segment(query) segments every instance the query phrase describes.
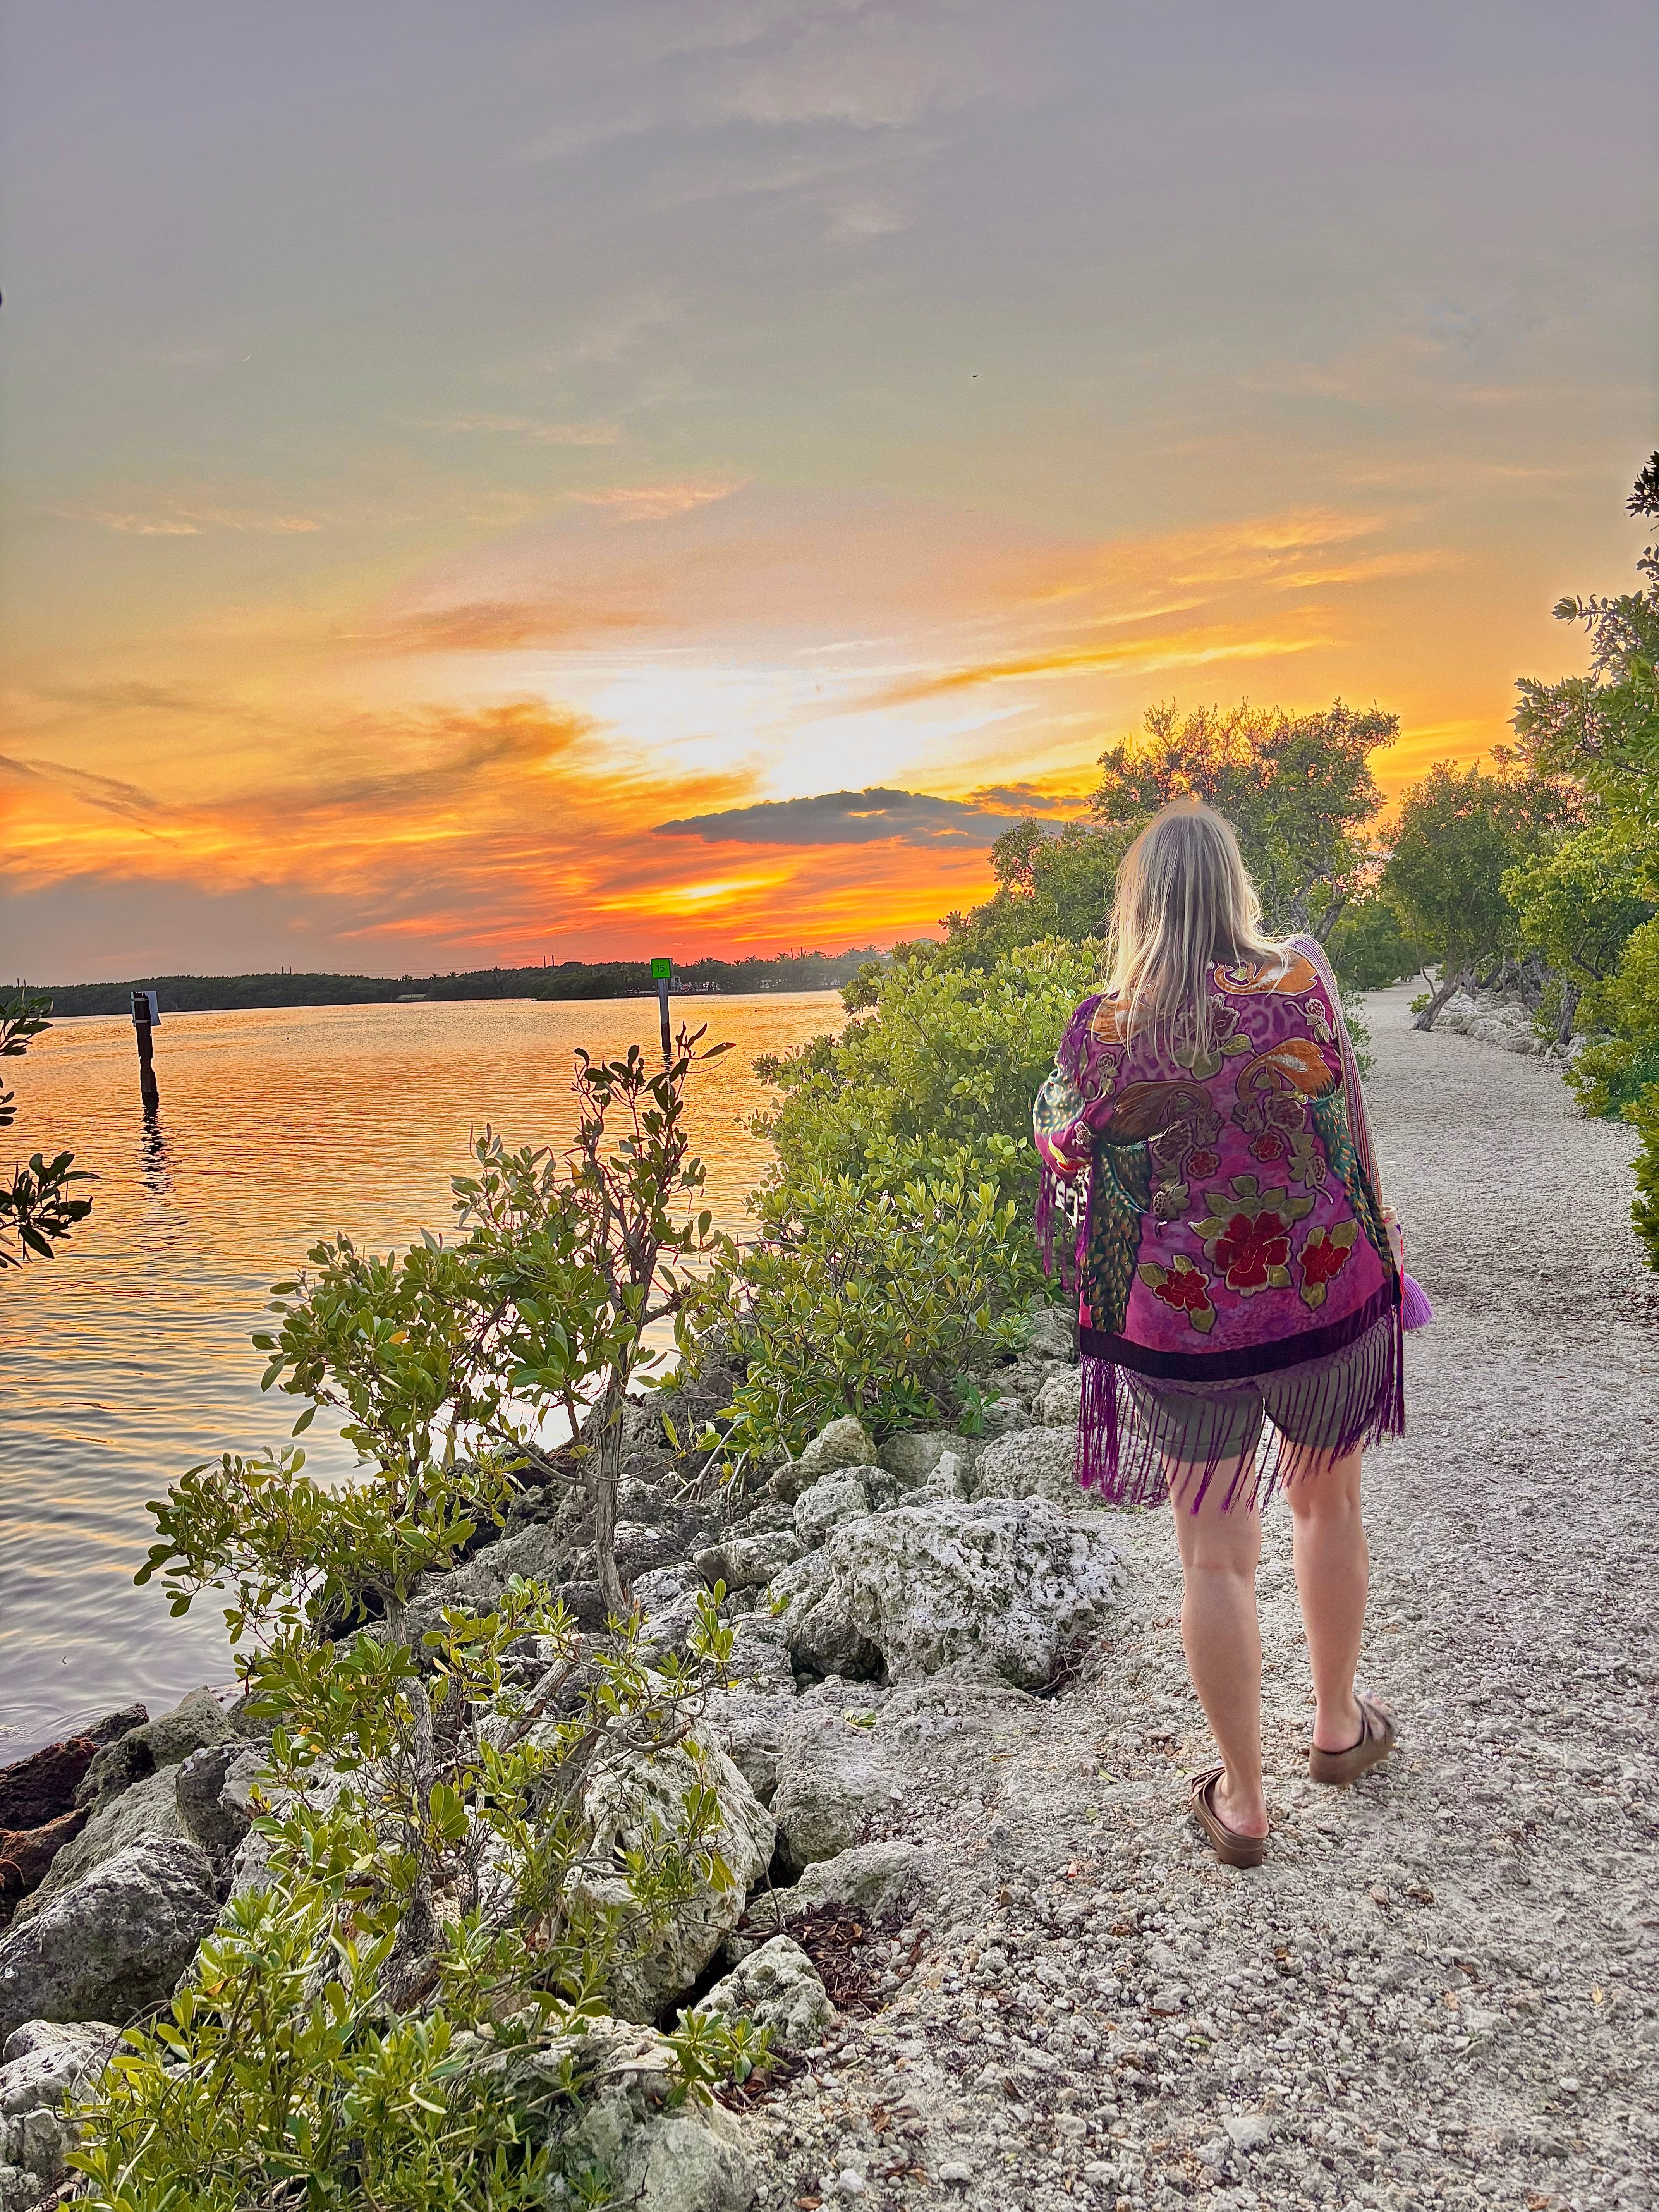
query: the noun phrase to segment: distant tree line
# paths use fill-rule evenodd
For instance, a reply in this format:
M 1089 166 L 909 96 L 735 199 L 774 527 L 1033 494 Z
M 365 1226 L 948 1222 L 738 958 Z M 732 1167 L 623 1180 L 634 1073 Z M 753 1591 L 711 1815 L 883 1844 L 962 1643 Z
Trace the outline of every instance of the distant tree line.
M 494 969 L 427 975 L 392 977 L 285 971 L 228 976 L 148 975 L 118 982 L 45 987 L 57 1018 L 130 1012 L 133 991 L 155 990 L 163 1012 L 392 1003 L 404 1000 L 468 1000 L 493 999 L 567 1000 L 611 999 L 653 993 L 648 959 Z M 874 945 L 832 955 L 814 951 L 732 961 L 702 959 L 675 968 L 675 989 L 745 993 L 763 990 L 812 990 L 840 988 L 878 953 Z

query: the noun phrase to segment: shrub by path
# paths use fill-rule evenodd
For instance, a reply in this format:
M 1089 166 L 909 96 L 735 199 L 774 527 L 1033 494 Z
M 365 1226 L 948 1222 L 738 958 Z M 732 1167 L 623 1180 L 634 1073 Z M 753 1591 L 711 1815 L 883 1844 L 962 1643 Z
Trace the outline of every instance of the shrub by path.
M 763 2165 L 761 2204 L 964 2203 L 977 2207 L 1524 2206 L 1659 2206 L 1659 1765 L 1654 1739 L 1659 1544 L 1659 1283 L 1641 1268 L 1628 1222 L 1632 1132 L 1578 1120 L 1554 1070 L 1463 1038 L 1412 1031 L 1403 988 L 1374 997 L 1372 1105 L 1389 1189 L 1440 1320 L 1411 1347 L 1409 1437 L 1373 1455 L 1367 1487 L 1374 1583 L 1362 1678 L 1395 1704 L 1403 1744 L 1393 1764 L 1344 1795 L 1316 1790 L 1304 1777 L 1310 1715 L 1283 1506 L 1270 1513 L 1261 1583 L 1273 1848 L 1266 1869 L 1242 1875 L 1218 1869 L 1182 1815 L 1185 1775 L 1209 1755 L 1178 1652 L 1174 1545 L 1162 1514 L 1114 1522 L 1132 1577 L 1118 1627 L 1079 1685 L 1050 1702 L 945 1683 L 890 1700 L 876 1732 L 898 1737 L 913 1787 L 884 1831 L 921 1844 L 937 1880 L 896 1955 L 924 1936 L 918 1968 L 886 2012 L 861 2021 L 744 2125 Z

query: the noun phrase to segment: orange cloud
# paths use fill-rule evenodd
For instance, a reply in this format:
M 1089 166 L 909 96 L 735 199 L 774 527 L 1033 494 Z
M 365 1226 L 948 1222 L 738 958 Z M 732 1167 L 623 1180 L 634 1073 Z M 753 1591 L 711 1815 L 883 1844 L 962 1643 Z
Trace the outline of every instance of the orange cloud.
M 742 487 L 740 479 L 725 481 L 657 483 L 570 493 L 569 497 L 578 505 L 604 509 L 623 520 L 661 521 L 726 498 Z
M 894 684 L 876 695 L 876 702 L 887 706 L 911 703 L 985 685 L 1024 679 L 1047 679 L 1130 670 L 1150 673 L 1182 666 L 1281 658 L 1310 651 L 1330 641 L 1317 636 L 1247 635 L 1210 639 L 1165 636 L 1109 646 L 1060 648 L 966 666 Z
M 915 817 L 1081 813 L 1103 744 L 1135 726 L 1158 679 L 1189 671 L 1187 701 L 1249 693 L 1296 708 L 1343 694 L 1405 709 L 1405 737 L 1376 765 L 1390 789 L 1437 757 L 1474 757 L 1501 733 L 1509 690 L 1485 698 L 1466 681 L 1467 613 L 1448 622 L 1444 650 L 1457 675 L 1425 714 L 1400 692 L 1401 640 L 1422 653 L 1440 602 L 1419 579 L 1453 557 L 1401 512 L 1307 507 L 1161 535 L 1079 544 L 924 502 L 855 493 L 777 493 L 718 478 L 666 478 L 555 496 L 554 511 L 360 593 L 207 605 L 188 630 L 135 641 L 13 694 L 16 729 L 0 768 L 9 883 L 25 898 L 77 884 L 153 886 L 157 898 L 259 897 L 320 916 L 359 964 L 389 966 L 661 949 L 724 951 L 878 941 L 922 932 L 990 889 L 986 837 L 915 839 L 839 832 L 807 843 L 760 836 L 771 824 L 821 823 L 836 793 L 896 792 Z
M 748 794 L 745 779 L 706 775 L 659 776 L 608 763 L 586 717 L 521 700 L 470 714 L 440 709 L 401 718 L 359 715 L 318 735 L 308 751 L 256 789 L 225 801 L 176 800 L 48 761 L 0 757 L 14 887 L 20 892 L 80 878 L 191 886 L 197 893 L 327 885 L 331 898 L 348 900 L 357 919 L 336 930 L 386 963 L 412 941 L 452 945 L 458 958 L 517 960 L 556 941 L 567 956 L 626 951 L 688 927 L 747 950 L 851 933 L 855 939 L 933 927 L 944 907 L 984 888 L 982 856 L 917 881 L 913 853 L 865 848 L 860 854 L 788 854 L 757 871 L 750 844 L 653 839 L 651 824 L 676 812 L 710 811 Z

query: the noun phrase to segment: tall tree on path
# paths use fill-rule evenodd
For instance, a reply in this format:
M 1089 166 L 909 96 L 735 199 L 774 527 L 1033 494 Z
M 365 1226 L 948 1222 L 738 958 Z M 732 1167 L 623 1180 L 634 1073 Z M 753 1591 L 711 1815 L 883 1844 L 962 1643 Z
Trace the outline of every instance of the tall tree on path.
M 1472 981 L 1476 970 L 1514 941 L 1519 920 L 1504 889 L 1504 874 L 1527 857 L 1526 802 L 1519 786 L 1474 766 L 1462 772 L 1442 762 L 1413 787 L 1405 799 L 1382 884 L 1410 931 L 1440 963 L 1440 981 L 1414 1025 L 1428 1030 L 1455 991 Z

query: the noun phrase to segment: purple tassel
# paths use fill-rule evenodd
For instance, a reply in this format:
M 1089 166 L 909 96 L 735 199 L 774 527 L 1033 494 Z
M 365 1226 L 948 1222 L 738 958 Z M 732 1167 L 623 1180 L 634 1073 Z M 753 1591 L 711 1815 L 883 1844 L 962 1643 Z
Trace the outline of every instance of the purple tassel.
M 1087 1355 L 1081 1360 L 1082 1386 L 1075 1467 L 1076 1480 L 1083 1489 L 1103 1493 L 1115 1503 L 1119 1451 L 1116 1369 L 1111 1362 Z
M 1402 1277 L 1402 1325 L 1405 1331 L 1414 1331 L 1428 1325 L 1434 1320 L 1434 1310 L 1429 1299 L 1419 1283 L 1408 1273 Z
M 1404 1436 L 1406 1430 L 1404 1338 L 1404 1305 L 1395 1310 L 1393 1326 L 1389 1334 L 1389 1355 L 1392 1370 L 1392 1389 L 1385 1418 L 1378 1421 L 1373 1432 L 1376 1438 L 1384 1435 Z

